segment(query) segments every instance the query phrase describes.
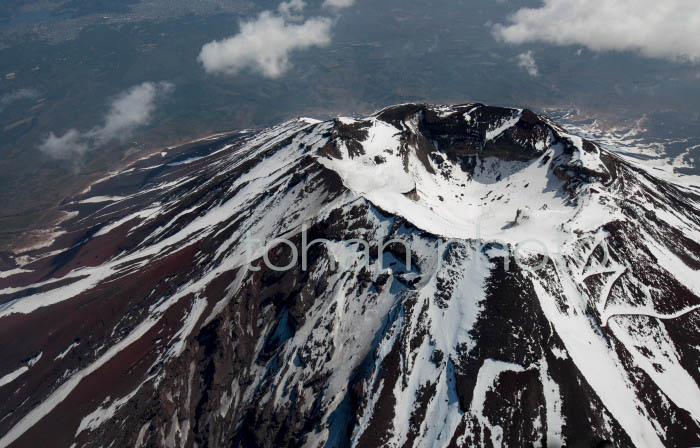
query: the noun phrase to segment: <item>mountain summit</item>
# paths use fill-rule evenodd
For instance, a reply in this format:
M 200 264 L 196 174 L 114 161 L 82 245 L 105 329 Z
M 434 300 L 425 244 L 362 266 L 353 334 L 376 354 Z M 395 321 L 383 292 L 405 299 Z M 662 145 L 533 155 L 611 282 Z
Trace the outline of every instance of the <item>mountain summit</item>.
M 44 246 L 0 257 L 0 342 L 5 347 L 0 369 L 0 447 L 380 447 L 600 447 L 690 446 L 700 440 L 700 275 L 700 195 L 660 179 L 531 111 L 472 104 L 445 106 L 406 104 L 384 109 L 367 118 L 339 118 L 329 121 L 295 120 L 267 130 L 215 136 L 151 156 L 105 178 L 62 205 L 68 216 Z

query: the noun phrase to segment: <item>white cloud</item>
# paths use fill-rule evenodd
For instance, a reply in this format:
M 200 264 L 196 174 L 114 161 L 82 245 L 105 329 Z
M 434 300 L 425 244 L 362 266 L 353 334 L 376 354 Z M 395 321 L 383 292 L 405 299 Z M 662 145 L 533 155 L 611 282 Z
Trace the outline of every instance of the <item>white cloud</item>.
M 241 22 L 239 33 L 227 39 L 206 43 L 201 49 L 198 59 L 207 73 L 237 74 L 245 70 L 259 73 L 268 78 L 278 78 L 285 74 L 291 66 L 290 55 L 295 51 L 304 50 L 314 47 L 325 47 L 331 43 L 331 28 L 334 21 L 328 17 L 313 17 L 306 19 L 296 14 L 301 13 L 306 7 L 306 0 L 287 0 L 280 3 L 276 11 L 264 11 L 253 20 Z M 356 0 L 324 0 L 322 7 L 335 11 L 352 6 Z
M 519 54 L 517 57 L 518 62 L 518 66 L 523 68 L 527 71 L 530 76 L 534 77 L 538 76 L 538 68 L 535 60 L 532 51 L 527 51 L 529 52 Z
M 303 11 L 306 6 L 305 0 L 290 0 L 281 3 L 278 8 L 281 14 L 286 17 L 292 17 L 292 11 L 299 12 Z
M 24 99 L 31 99 L 39 97 L 39 93 L 36 89 L 30 88 L 24 88 L 19 90 L 9 93 L 0 96 L 0 111 L 4 110 L 8 106 L 12 103 L 19 100 Z
M 104 125 L 89 132 L 99 145 L 126 134 L 130 134 L 137 127 L 148 123 L 156 105 L 156 99 L 161 95 L 167 94 L 175 87 L 171 84 L 166 82 L 156 83 L 148 82 L 135 86 L 118 96 L 112 103 Z
M 493 30 L 497 37 L 509 43 L 519 44 L 538 41 L 559 45 L 582 45 L 594 51 L 629 50 L 638 52 L 644 56 L 680 60 L 700 61 L 700 39 L 697 34 L 700 29 L 700 8 L 697 0 L 546 0 L 539 8 L 522 8 L 511 17 L 508 25 L 496 25 Z
M 57 159 L 69 158 L 74 155 L 79 155 L 83 154 L 89 150 L 88 142 L 84 135 L 75 129 L 71 129 L 61 136 L 56 136 L 52 131 L 40 147 L 41 151 Z
M 356 0 L 325 0 L 323 4 L 323 7 L 330 8 L 334 8 L 338 9 L 350 7 L 350 6 L 354 5 L 355 1 Z
M 52 132 L 40 146 L 40 150 L 56 159 L 64 159 L 73 157 L 101 147 L 114 140 L 124 139 L 132 135 L 135 129 L 149 122 L 152 114 L 156 107 L 157 100 L 168 93 L 175 87 L 171 84 L 166 82 L 155 83 L 147 82 L 133 87 L 117 96 L 112 102 L 109 111 L 105 117 L 103 125 L 95 127 L 85 132 L 81 132 L 75 129 L 71 129 L 61 136 L 57 136 Z
M 258 72 L 267 77 L 274 78 L 282 76 L 290 67 L 289 55 L 294 51 L 330 45 L 332 19 L 320 17 L 311 18 L 301 23 L 294 23 L 292 18 L 281 16 L 266 10 L 252 21 L 240 23 L 240 33 L 228 39 L 208 43 L 203 46 L 198 59 L 208 73 L 217 73 L 236 74 L 246 69 Z M 292 6 L 284 6 L 288 14 Z

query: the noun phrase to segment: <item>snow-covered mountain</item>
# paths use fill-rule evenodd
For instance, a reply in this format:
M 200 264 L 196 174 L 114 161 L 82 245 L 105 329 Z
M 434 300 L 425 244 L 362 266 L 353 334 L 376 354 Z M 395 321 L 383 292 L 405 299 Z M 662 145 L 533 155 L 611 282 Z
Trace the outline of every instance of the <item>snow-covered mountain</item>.
M 0 257 L 0 446 L 35 447 L 492 447 L 664 447 L 688 446 L 700 440 L 700 195 L 660 179 L 530 111 L 471 104 L 450 107 L 408 104 L 387 108 L 366 119 L 295 120 L 267 130 L 212 137 L 149 157 L 99 182 L 62 206 L 69 215 L 43 247 Z

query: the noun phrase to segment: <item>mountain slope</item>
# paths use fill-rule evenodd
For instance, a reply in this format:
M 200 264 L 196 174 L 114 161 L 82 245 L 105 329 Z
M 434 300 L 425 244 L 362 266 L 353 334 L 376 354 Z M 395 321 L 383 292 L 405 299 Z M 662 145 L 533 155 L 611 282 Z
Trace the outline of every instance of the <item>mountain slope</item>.
M 61 224 L 51 245 L 5 258 L 0 280 L 0 340 L 5 348 L 0 366 L 0 446 L 294 446 L 606 446 L 685 446 L 700 440 L 700 349 L 696 340 L 700 322 L 700 219 L 698 194 L 655 178 L 533 112 L 472 104 L 448 107 L 408 104 L 387 108 L 366 119 L 297 120 L 261 132 L 229 135 L 169 150 L 104 179 L 63 206 L 71 217 Z

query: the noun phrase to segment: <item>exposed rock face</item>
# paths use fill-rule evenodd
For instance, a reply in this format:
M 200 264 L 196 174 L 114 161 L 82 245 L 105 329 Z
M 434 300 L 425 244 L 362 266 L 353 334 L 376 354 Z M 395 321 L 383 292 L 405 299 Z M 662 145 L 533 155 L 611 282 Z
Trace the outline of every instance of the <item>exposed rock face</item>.
M 627 447 L 689 446 L 700 439 L 700 296 L 700 196 L 662 181 L 533 112 L 472 104 L 449 107 L 411 104 L 388 108 L 367 119 L 339 119 L 327 122 L 293 121 L 265 131 L 200 141 L 145 160 L 100 182 L 64 205 L 74 216 L 62 224 L 53 245 L 17 256 L 4 255 L 0 280 L 0 447 L 229 447 L 377 447 L 604 446 Z

